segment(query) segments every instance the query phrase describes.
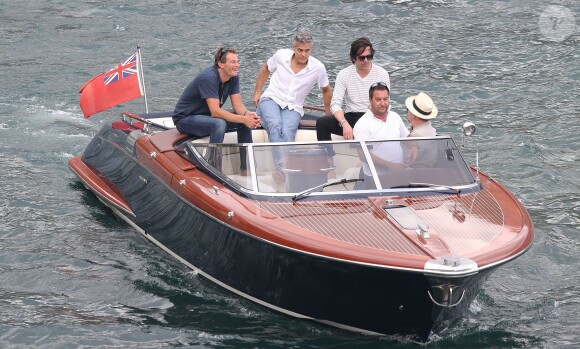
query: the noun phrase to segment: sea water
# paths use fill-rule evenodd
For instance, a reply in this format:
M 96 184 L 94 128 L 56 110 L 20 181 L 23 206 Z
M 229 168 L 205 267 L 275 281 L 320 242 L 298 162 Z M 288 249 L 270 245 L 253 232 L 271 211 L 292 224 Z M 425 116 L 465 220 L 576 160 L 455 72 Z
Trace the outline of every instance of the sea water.
M 467 162 L 474 165 L 478 151 L 480 168 L 510 189 L 527 207 L 535 225 L 536 238 L 529 252 L 494 272 L 464 317 L 430 342 L 427 348 L 571 348 L 580 346 L 580 290 L 578 272 L 580 265 L 580 137 L 578 1 L 506 1 L 430 0 L 340 1 L 184 0 L 108 1 L 82 0 L 0 1 L 0 348 L 155 348 L 159 347 L 228 348 L 413 348 L 417 345 L 392 338 L 362 336 L 274 313 L 211 285 L 141 237 L 97 201 L 69 171 L 66 161 L 82 152 L 98 128 L 116 119 L 121 111 L 144 112 L 143 98 L 84 119 L 79 107 L 79 88 L 90 78 L 110 69 L 141 47 L 149 111 L 171 111 L 183 89 L 198 72 L 212 64 L 212 54 L 221 45 L 239 49 L 242 96 L 249 107 L 259 69 L 277 49 L 290 47 L 294 32 L 308 29 L 316 39 L 312 54 L 325 64 L 332 84 L 339 70 L 349 65 L 349 44 L 358 37 L 369 36 L 376 51 L 374 63 L 386 68 L 391 76 L 393 110 L 405 117 L 404 99 L 422 90 L 430 94 L 440 111 L 433 123 L 440 132 L 458 136 L 462 122 L 473 121 L 478 127 L 464 151 Z M 322 106 L 321 93 L 317 89 L 307 97 L 307 105 Z

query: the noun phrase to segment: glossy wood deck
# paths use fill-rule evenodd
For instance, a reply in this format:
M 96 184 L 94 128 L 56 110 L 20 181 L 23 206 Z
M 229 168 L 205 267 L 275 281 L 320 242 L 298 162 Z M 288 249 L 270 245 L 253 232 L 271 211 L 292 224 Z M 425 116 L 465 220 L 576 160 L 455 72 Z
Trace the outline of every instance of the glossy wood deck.
M 303 251 L 351 261 L 411 268 L 422 268 L 426 260 L 450 255 L 470 258 L 481 266 L 501 262 L 520 253 L 528 247 L 533 237 L 531 220 L 521 204 L 504 187 L 480 173 L 484 189 L 480 193 L 455 195 L 438 195 L 407 197 L 392 196 L 393 203 L 409 206 L 420 219 L 430 227 L 428 239 L 420 238 L 414 230 L 403 229 L 383 210 L 387 197 L 339 200 L 307 200 L 294 203 L 263 200 L 250 200 L 240 197 L 183 159 L 173 151 L 171 143 L 183 137 L 174 131 L 167 131 L 139 139 L 137 150 L 138 157 L 181 196 L 209 214 L 255 237 Z M 162 151 L 166 156 L 149 157 L 151 151 Z M 189 184 L 182 188 L 177 184 L 183 179 Z M 228 212 L 234 212 L 234 219 L 227 219 Z M 214 195 L 214 186 L 219 189 L 220 195 Z

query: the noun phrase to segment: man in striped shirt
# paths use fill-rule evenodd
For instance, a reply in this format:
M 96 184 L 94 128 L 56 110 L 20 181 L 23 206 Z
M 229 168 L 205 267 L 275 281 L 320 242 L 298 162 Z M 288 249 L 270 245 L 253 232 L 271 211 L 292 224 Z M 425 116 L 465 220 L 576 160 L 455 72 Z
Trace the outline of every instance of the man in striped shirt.
M 330 106 L 331 114 L 318 118 L 316 123 L 317 137 L 319 141 L 331 140 L 331 134 L 336 134 L 342 136 L 348 140 L 353 139 L 353 128 L 358 119 L 369 109 L 369 102 L 368 95 L 370 87 L 373 83 L 381 82 L 386 83 L 390 90 L 390 81 L 388 72 L 381 67 L 372 63 L 375 52 L 369 39 L 365 37 L 354 40 L 351 45 L 350 56 L 352 65 L 341 70 L 337 76 Z M 342 108 L 343 101 L 346 101 L 344 111 Z

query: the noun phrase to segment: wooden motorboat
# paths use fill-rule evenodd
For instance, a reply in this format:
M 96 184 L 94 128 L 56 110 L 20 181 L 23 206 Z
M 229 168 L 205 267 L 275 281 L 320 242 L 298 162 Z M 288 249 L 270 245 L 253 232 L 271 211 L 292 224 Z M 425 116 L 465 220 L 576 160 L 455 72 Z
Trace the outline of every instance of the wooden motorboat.
M 254 302 L 289 315 L 363 333 L 402 336 L 423 342 L 465 313 L 492 271 L 519 256 L 529 248 L 533 239 L 533 225 L 525 208 L 506 188 L 477 168 L 467 166 L 454 139 L 449 136 L 372 141 L 346 141 L 338 138 L 330 142 L 317 142 L 314 128 L 302 125 L 293 143 L 268 143 L 266 130 L 253 130 L 253 144 L 238 144 L 235 132 L 227 135 L 223 144 L 209 144 L 207 138 L 194 139 L 179 133 L 165 114 L 139 116 L 124 112 L 122 119 L 102 128 L 79 157 L 72 158 L 68 164 L 80 181 L 117 215 L 162 249 L 215 284 Z M 388 149 L 402 152 L 403 169 L 395 170 L 379 166 L 372 159 Z M 241 169 L 241 162 L 247 162 L 247 168 Z

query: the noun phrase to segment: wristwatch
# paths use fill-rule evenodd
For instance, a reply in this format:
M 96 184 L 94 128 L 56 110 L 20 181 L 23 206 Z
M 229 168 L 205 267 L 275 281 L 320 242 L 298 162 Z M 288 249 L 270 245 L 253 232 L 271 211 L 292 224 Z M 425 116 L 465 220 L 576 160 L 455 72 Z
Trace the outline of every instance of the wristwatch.
M 343 121 L 338 122 L 339 126 L 342 127 L 342 126 L 346 121 L 347 123 L 346 119 L 341 120 Z

